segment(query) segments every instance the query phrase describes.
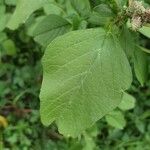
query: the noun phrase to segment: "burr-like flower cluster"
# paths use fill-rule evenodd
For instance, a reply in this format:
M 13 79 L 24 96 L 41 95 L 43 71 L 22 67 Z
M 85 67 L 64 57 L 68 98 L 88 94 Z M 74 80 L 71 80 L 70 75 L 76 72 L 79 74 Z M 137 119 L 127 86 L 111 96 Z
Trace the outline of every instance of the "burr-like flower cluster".
M 132 29 L 136 31 L 137 30 L 145 23 L 149 23 L 150 21 L 150 9 L 146 9 L 143 5 L 142 2 L 131 0 L 129 2 L 129 6 L 126 11 L 127 15 L 130 17 L 131 21 Z

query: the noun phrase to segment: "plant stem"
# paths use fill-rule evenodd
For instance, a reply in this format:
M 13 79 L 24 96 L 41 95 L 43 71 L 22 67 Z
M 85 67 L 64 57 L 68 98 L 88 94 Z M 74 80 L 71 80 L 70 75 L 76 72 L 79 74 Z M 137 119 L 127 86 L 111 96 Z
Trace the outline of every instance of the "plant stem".
M 0 150 L 3 150 L 3 132 L 1 128 L 0 131 Z

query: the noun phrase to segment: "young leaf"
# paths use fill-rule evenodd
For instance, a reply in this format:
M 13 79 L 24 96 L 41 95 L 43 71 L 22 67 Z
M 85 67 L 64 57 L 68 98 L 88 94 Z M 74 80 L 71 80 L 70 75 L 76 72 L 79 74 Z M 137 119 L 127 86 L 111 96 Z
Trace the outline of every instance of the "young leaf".
M 46 16 L 44 15 L 42 16 L 41 16 L 34 18 L 34 21 L 30 24 L 26 24 L 27 30 L 27 34 L 32 37 L 34 37 L 34 32 L 36 28 L 39 24 Z
M 137 78 L 141 84 L 142 85 L 145 83 L 148 77 L 148 61 L 147 54 L 141 50 L 141 47 L 136 46 L 136 48 L 134 52 L 134 57 L 133 59 L 134 63 L 134 67 L 135 73 Z
M 131 83 L 132 79 L 131 69 L 129 65 L 128 61 L 116 37 L 112 34 L 107 34 L 105 30 L 101 28 L 96 29 L 90 29 L 78 31 L 71 32 L 57 38 L 53 41 L 51 43 L 46 50 L 45 54 L 42 61 L 43 65 L 44 73 L 42 86 L 40 94 L 41 104 L 40 108 L 41 118 L 44 125 L 48 125 L 55 121 L 56 121 L 60 132 L 65 135 L 76 136 L 78 135 L 87 128 L 88 128 L 92 125 L 98 120 L 118 106 L 121 101 L 123 92 L 124 90 L 128 89 Z
M 134 108 L 135 104 L 135 98 L 131 95 L 127 93 L 124 93 L 123 96 L 122 100 L 118 107 L 122 110 L 128 110 Z
M 89 133 L 86 133 L 84 134 L 85 144 L 82 150 L 92 150 L 96 148 L 96 144 L 93 138 L 89 135 L 87 134 Z
M 60 15 L 60 16 L 66 13 L 64 11 L 59 5 L 55 5 L 58 3 L 47 3 L 49 4 L 45 4 L 43 8 L 44 8 L 45 15 L 46 14 L 48 15 L 53 14 Z
M 7 25 L 7 27 L 13 30 L 17 29 L 18 27 L 21 23 L 25 23 L 25 22 L 34 11 L 42 7 L 48 0 L 19 0 L 17 3 L 16 9 L 12 16 Z
M 3 41 L 2 45 L 5 51 L 4 52 L 5 54 L 10 55 L 15 55 L 16 53 L 16 47 L 13 41 L 9 39 L 4 41 Z
M 81 16 L 86 17 L 89 15 L 91 10 L 89 0 L 81 0 L 83 1 L 79 0 L 70 0 L 72 5 L 74 8 Z
M 41 21 L 36 27 L 34 31 L 35 41 L 37 41 L 39 43 L 43 46 L 47 46 L 47 44 L 48 44 L 55 38 L 59 35 L 62 35 L 67 32 L 71 29 L 71 24 L 66 20 L 61 17 L 60 17 L 56 15 L 50 15 L 48 16 Z
M 126 5 L 128 0 L 114 0 L 120 8 L 121 8 Z
M 114 16 L 113 12 L 111 11 L 110 7 L 107 7 L 109 6 L 105 4 L 101 4 L 97 6 L 94 8 L 94 10 L 92 14 L 91 12 L 90 18 L 87 20 L 91 23 L 97 25 L 103 25 L 109 23 L 107 22 L 111 22 L 110 21 Z
M 119 111 L 114 111 L 110 112 L 107 116 L 106 114 L 106 120 L 108 124 L 114 127 L 119 129 L 123 129 L 125 127 L 126 123 L 125 118 L 124 120 L 124 115 Z

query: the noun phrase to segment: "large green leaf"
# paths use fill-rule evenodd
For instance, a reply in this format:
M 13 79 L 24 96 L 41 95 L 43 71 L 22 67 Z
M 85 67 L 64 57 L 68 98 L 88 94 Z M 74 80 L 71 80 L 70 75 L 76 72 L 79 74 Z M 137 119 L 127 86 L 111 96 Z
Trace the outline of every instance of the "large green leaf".
M 10 20 L 7 25 L 7 27 L 13 30 L 17 28 L 18 28 L 18 27 L 21 23 L 25 23 L 25 22 L 34 11 L 42 7 L 48 0 L 18 0 L 16 9 Z
M 56 121 L 60 132 L 65 135 L 78 136 L 82 131 L 91 126 L 98 120 L 112 110 L 118 106 L 121 101 L 124 90 L 128 89 L 131 83 L 132 78 L 131 71 L 128 61 L 124 52 L 120 46 L 118 41 L 116 37 L 112 34 L 108 34 L 101 28 L 96 29 L 91 29 L 71 32 L 57 38 L 53 41 L 51 43 L 46 50 L 45 54 L 42 61 L 44 72 L 42 87 L 40 93 L 41 105 L 40 110 L 42 123 L 47 126 L 54 121 Z
M 55 38 L 59 35 L 61 35 L 69 31 L 71 27 L 70 23 L 66 20 L 61 17 L 60 17 L 56 15 L 50 15 L 48 16 L 42 20 L 41 21 L 37 26 L 34 31 L 35 41 L 36 41 L 41 44 L 41 45 L 46 46 Z

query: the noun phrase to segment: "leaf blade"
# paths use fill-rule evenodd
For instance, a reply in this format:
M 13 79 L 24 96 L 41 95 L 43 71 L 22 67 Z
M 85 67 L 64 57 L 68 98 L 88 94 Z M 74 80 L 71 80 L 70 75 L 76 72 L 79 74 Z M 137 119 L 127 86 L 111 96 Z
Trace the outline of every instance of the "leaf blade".
M 21 23 L 25 23 L 25 22 L 34 11 L 42 7 L 44 3 L 45 4 L 48 1 L 46 0 L 29 0 L 31 1 L 25 0 L 19 0 L 17 4 L 16 9 L 12 16 L 7 25 L 7 27 L 13 30 L 17 29 L 18 27 Z
M 66 20 L 59 16 L 55 15 L 49 15 L 42 20 L 41 21 L 36 27 L 34 30 L 34 37 L 35 41 L 42 45 L 42 46 L 46 46 L 55 38 L 60 35 L 62 35 L 67 32 L 71 29 L 71 24 Z
M 59 130 L 59 131 L 65 135 L 70 135 L 75 137 L 102 117 L 110 111 L 117 107 L 121 101 L 122 95 L 122 91 L 127 89 L 130 86 L 132 78 L 131 71 L 128 61 L 115 36 L 106 34 L 105 30 L 101 29 L 91 29 L 79 31 L 71 32 L 55 39 L 48 47 L 43 58 L 44 77 L 41 91 L 40 95 L 41 103 L 41 117 L 42 121 L 45 125 L 49 125 L 51 123 L 56 120 Z
M 137 78 L 141 84 L 142 85 L 147 81 L 148 77 L 148 61 L 147 54 L 144 52 L 143 51 L 141 48 L 142 47 L 136 46 L 136 48 L 134 52 L 134 58 L 133 56 L 134 66 L 134 70 Z

